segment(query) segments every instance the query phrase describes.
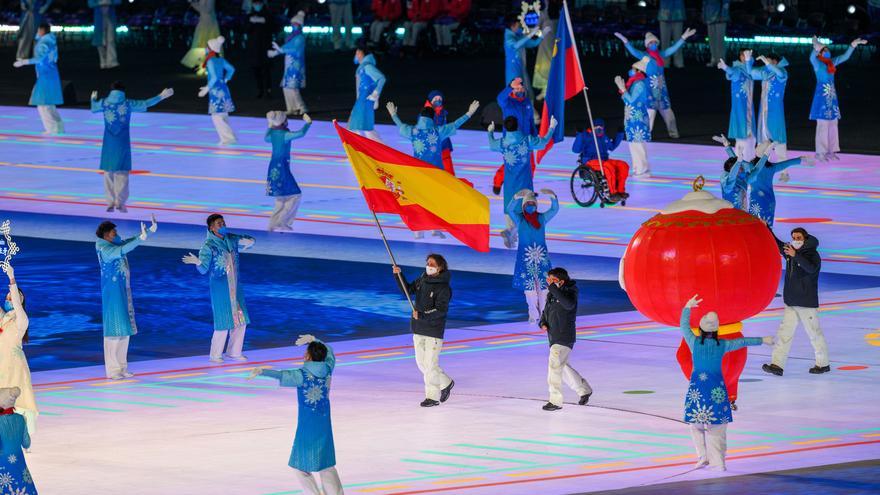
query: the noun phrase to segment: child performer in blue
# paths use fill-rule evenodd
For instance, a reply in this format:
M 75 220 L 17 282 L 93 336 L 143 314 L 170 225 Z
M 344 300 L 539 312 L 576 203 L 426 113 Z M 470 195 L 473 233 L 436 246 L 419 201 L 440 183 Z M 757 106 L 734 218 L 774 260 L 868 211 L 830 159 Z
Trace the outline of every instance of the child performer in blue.
M 773 188 L 773 180 L 776 173 L 782 171 L 791 166 L 799 165 L 812 166 L 816 163 L 811 157 L 801 157 L 773 163 L 767 161 L 773 144 L 765 143 L 758 147 L 758 153 L 761 157 L 754 160 L 754 166 L 750 168 L 748 176 L 749 192 L 748 198 L 749 206 L 748 212 L 764 221 L 770 227 L 774 225 L 775 211 L 775 194 Z
M 31 439 L 26 426 L 26 422 L 23 416 L 15 413 L 15 403 L 21 392 L 20 387 L 0 388 L 0 455 L 2 459 L 0 466 L 0 479 L 3 483 L 2 487 L 6 493 L 20 495 L 38 495 L 33 479 L 25 461 L 23 449 L 29 449 L 31 445 Z
M 348 129 L 380 143 L 381 139 L 375 128 L 375 111 L 378 107 L 381 93 L 386 81 L 384 74 L 377 67 L 375 58 L 365 44 L 356 49 L 354 63 L 357 67 L 355 74 L 356 92 L 356 101 L 350 115 L 348 123 Z
M 829 48 L 813 36 L 813 50 L 810 55 L 810 61 L 817 79 L 817 83 L 812 102 L 809 119 L 816 121 L 816 133 L 815 137 L 816 159 L 820 161 L 825 161 L 838 158 L 836 153 L 840 151 L 838 129 L 838 123 L 841 117 L 835 85 L 835 74 L 839 65 L 847 61 L 858 46 L 868 41 L 858 38 L 852 41 L 849 48 L 841 55 L 831 58 Z
M 512 287 L 524 291 L 528 306 L 529 323 L 538 323 L 547 300 L 548 289 L 546 279 L 551 266 L 545 235 L 546 224 L 557 214 L 559 207 L 558 199 L 552 190 L 542 188 L 541 193 L 550 197 L 551 203 L 550 209 L 542 213 L 537 212 L 537 195 L 529 189 L 523 189 L 516 193 L 506 208 L 507 214 L 512 220 L 518 232 L 518 246 Z
M 434 114 L 433 120 L 436 127 L 447 125 L 448 112 L 444 107 L 444 96 L 442 92 L 435 90 L 430 92 L 424 106 L 433 110 Z M 455 175 L 454 167 L 451 156 L 453 149 L 452 140 L 448 137 L 441 142 L 441 157 L 444 169 L 451 174 Z
M 275 208 L 270 218 L 268 228 L 270 232 L 278 230 L 292 231 L 292 223 L 295 219 L 301 198 L 302 192 L 291 172 L 290 165 L 291 141 L 305 136 L 312 122 L 307 113 L 303 115 L 304 126 L 300 130 L 292 132 L 287 128 L 288 122 L 284 111 L 273 111 L 266 114 L 269 126 L 265 136 L 265 141 L 272 144 L 272 154 L 267 174 L 266 189 L 266 194 L 275 198 Z
M 209 102 L 209 113 L 220 140 L 218 145 L 231 145 L 237 143 L 237 138 L 229 123 L 229 113 L 234 112 L 235 108 L 228 85 L 236 69 L 221 55 L 222 48 L 226 38 L 222 36 L 207 41 L 208 48 L 206 58 L 203 65 L 206 69 L 208 77 L 206 86 L 201 87 L 198 96 L 203 97 L 208 96 Z
M 306 495 L 343 495 L 343 487 L 335 467 L 336 462 L 332 428 L 329 396 L 331 381 L 331 376 L 335 366 L 335 358 L 332 348 L 311 335 L 302 335 L 295 342 L 296 346 L 307 345 L 303 368 L 288 370 L 273 370 L 256 368 L 251 372 L 249 379 L 260 375 L 276 379 L 282 387 L 297 387 L 298 413 L 296 433 L 288 465 L 295 470 Z M 312 473 L 320 474 L 320 489 Z
M 508 209 L 515 192 L 525 189 L 530 191 L 533 187 L 533 173 L 531 165 L 531 154 L 533 150 L 543 149 L 552 137 L 552 132 L 557 124 L 555 117 L 551 117 L 549 129 L 544 138 L 526 134 L 519 129 L 519 123 L 516 117 L 510 116 L 504 119 L 504 131 L 501 139 L 496 139 L 494 135 L 495 126 L 493 121 L 488 127 L 488 134 L 490 150 L 501 153 L 504 161 L 503 204 L 505 209 L 507 226 L 501 233 L 505 247 L 511 248 L 517 239 L 517 231 L 516 224 L 509 214 Z
M 751 75 L 753 62 L 752 55 L 752 50 L 745 49 L 740 50 L 739 61 L 734 62 L 733 66 L 728 66 L 722 58 L 718 62 L 717 67 L 725 72 L 727 80 L 730 81 L 731 99 L 731 109 L 729 123 L 728 136 L 736 140 L 735 150 L 737 155 L 745 160 L 751 160 L 755 154 L 755 121 L 753 99 L 754 82 Z
M 696 30 L 688 28 L 673 45 L 663 50 L 659 50 L 659 39 L 652 33 L 648 32 L 645 36 L 645 45 L 646 51 L 637 50 L 626 37 L 616 31 L 614 35 L 623 42 L 626 49 L 636 60 L 649 59 L 646 72 L 650 89 L 648 100 L 648 107 L 649 127 L 652 132 L 655 118 L 658 110 L 664 120 L 670 138 L 679 138 L 675 116 L 672 110 L 664 73 L 665 59 L 677 52 L 684 44 L 688 38 L 696 34 Z
M 38 27 L 33 58 L 16 60 L 13 65 L 17 68 L 26 65 L 35 65 L 37 79 L 31 94 L 29 105 L 36 106 L 44 128 L 44 134 L 60 135 L 64 133 L 63 122 L 55 106 L 63 103 L 63 97 L 59 73 L 57 68 L 58 54 L 57 42 L 49 24 L 44 22 Z
M 628 73 L 628 79 L 624 80 L 621 76 L 617 76 L 614 80 L 621 98 L 625 104 L 624 125 L 634 173 L 631 177 L 650 177 L 650 166 L 648 160 L 646 143 L 651 141 L 649 117 L 649 90 L 646 80 L 646 72 L 648 64 L 648 56 L 632 65 Z
M 718 340 L 718 332 L 719 322 L 717 313 L 711 311 L 702 316 L 699 323 L 700 338 L 695 336 L 690 326 L 691 309 L 697 307 L 702 300 L 695 294 L 684 306 L 680 322 L 680 329 L 693 358 L 693 368 L 684 406 L 684 421 L 690 425 L 690 430 L 698 458 L 695 468 L 699 469 L 707 465 L 716 470 L 726 471 L 725 461 L 727 424 L 733 421 L 728 394 L 724 381 L 721 367 L 723 358 L 726 353 L 748 346 L 770 345 L 774 342 L 772 337 L 749 337 L 727 340 Z
M 280 46 L 273 42 L 273 49 L 267 51 L 268 57 L 272 58 L 280 54 L 284 55 L 284 71 L 281 84 L 288 115 L 299 116 L 308 112 L 306 105 L 303 100 L 300 90 L 306 87 L 306 67 L 305 50 L 306 42 L 303 30 L 305 15 L 304 11 L 298 11 L 296 15 L 290 20 L 291 34 L 287 39 L 284 44 Z
M 753 80 L 761 81 L 761 98 L 759 116 L 757 124 L 757 142 L 763 143 L 773 141 L 776 158 L 782 160 L 787 159 L 787 139 L 785 118 L 784 99 L 788 76 L 787 69 L 788 63 L 786 59 L 772 53 L 765 56 L 760 56 L 756 59 L 764 63 L 762 67 L 752 68 L 751 75 Z
M 752 161 L 740 159 L 737 155 L 726 136 L 722 134 L 718 136 L 713 136 L 713 140 L 723 145 L 729 158 L 725 162 L 720 178 L 720 185 L 722 192 L 722 198 L 731 203 L 733 207 L 745 211 L 749 211 L 747 198 L 748 188 L 748 173 L 752 165 Z M 765 154 L 758 163 L 759 166 L 763 166 L 769 156 Z

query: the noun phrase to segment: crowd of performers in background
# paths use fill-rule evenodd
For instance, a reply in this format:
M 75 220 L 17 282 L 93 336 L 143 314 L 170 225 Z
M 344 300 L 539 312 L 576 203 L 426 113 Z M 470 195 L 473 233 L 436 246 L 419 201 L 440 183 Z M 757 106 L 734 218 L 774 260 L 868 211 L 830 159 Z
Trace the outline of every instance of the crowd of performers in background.
M 493 183 L 494 194 L 502 194 L 507 225 L 502 234 L 505 246 L 517 249 L 512 288 L 525 293 L 529 322 L 547 333 L 549 339 L 547 412 L 563 408 L 562 382 L 578 395 L 578 404 L 587 404 L 594 389 L 569 363 L 576 336 L 577 286 L 565 269 L 551 264 L 545 230 L 560 208 L 553 190 L 534 191 L 534 152 L 545 147 L 557 123 L 552 119 L 545 137 L 538 136 L 533 86 L 525 68 L 525 49 L 538 48 L 547 28 L 524 33 L 519 21 L 512 18 L 505 33 L 505 86 L 495 99 L 502 111 L 501 136 L 497 137 L 494 121 L 487 129 L 490 150 L 498 152 L 503 163 Z M 696 295 L 682 309 L 682 331 L 695 363 L 685 403 L 685 421 L 690 424 L 701 467 L 708 464 L 723 470 L 727 423 L 733 419 L 721 371 L 723 354 L 747 345 L 774 344 L 772 360 L 761 368 L 768 373 L 782 376 L 797 321 L 803 322 L 817 357 L 810 374 L 830 372 L 827 347 L 818 322 L 818 240 L 801 228 L 794 229 L 788 243 L 777 240 L 788 271 L 783 296 L 786 311 L 776 337 L 718 340 L 718 319 L 710 312 L 700 322 L 700 335 L 695 337 L 688 325 L 690 310 L 700 302 Z M 722 196 L 736 207 L 750 212 L 772 228 L 775 210 L 773 176 L 793 165 L 812 165 L 812 158 L 787 159 L 783 98 L 787 79 L 786 60 L 770 53 L 753 59 L 751 50 L 743 50 L 731 67 L 718 55 L 717 64 L 731 83 L 732 107 L 727 135 L 716 136 L 728 155 L 721 173 Z M 578 130 L 572 149 L 580 163 L 598 170 L 600 160 L 612 196 L 626 199 L 627 163 L 608 156 L 625 140 L 628 144 L 635 178 L 651 176 L 647 149 L 657 112 L 661 115 L 671 138 L 679 137 L 663 70 L 694 31 L 686 28 L 675 42 L 661 51 L 659 38 L 648 32 L 643 51 L 618 34 L 635 60 L 626 77 L 614 78 L 625 108 L 624 129 L 609 136 L 600 118 Z M 277 379 L 283 387 L 298 387 L 299 421 L 290 463 L 299 475 L 306 493 L 320 493 L 312 473 L 320 472 L 324 493 L 343 493 L 335 465 L 328 395 L 335 360 L 331 347 L 307 335 L 296 342 L 308 346 L 302 369 L 282 371 L 256 369 L 254 373 Z M 258 52 L 268 58 L 284 55 L 285 69 L 281 83 L 288 109 L 268 113 L 265 139 L 272 147 L 265 192 L 276 199 L 268 230 L 291 231 L 302 193 L 290 169 L 291 142 L 306 135 L 311 123 L 300 89 L 305 88 L 304 15 L 301 11 L 291 19 L 292 34 L 279 46 L 270 35 Z M 212 363 L 247 360 L 242 351 L 249 318 L 239 272 L 240 252 L 254 245 L 254 237 L 229 231 L 221 214 L 207 217 L 207 235 L 198 254 L 189 253 L 181 260 L 207 276 L 214 321 L 209 358 Z M 392 268 L 401 289 L 414 296 L 411 324 L 416 362 L 423 376 L 425 397 L 420 406 L 435 407 L 449 400 L 455 381 L 440 368 L 439 357 L 452 296 L 450 269 L 442 255 L 433 254 L 427 257 L 425 271 L 409 283 L 396 265 Z M 140 233 L 124 239 L 111 221 L 98 225 L 96 247 L 101 270 L 105 366 L 106 378 L 117 380 L 133 376 L 126 359 L 130 339 L 137 331 L 132 303 L 128 254 L 158 230 L 155 217 L 150 226 L 142 223 Z M 10 290 L 0 317 L 0 387 L 11 387 L 7 400 L 0 389 L 0 444 L 13 455 L 27 447 L 36 428 L 37 408 L 21 343 L 26 341 L 28 325 L 24 296 L 9 265 Z M 128 99 L 122 82 L 114 82 L 104 99 L 92 92 L 91 111 L 103 114 L 105 126 L 101 157 L 108 211 L 126 212 L 132 158 L 130 139 L 131 113 L 144 111 L 175 94 L 170 88 L 147 100 Z M 392 101 L 385 105 L 401 135 L 411 142 L 413 156 L 454 174 L 452 136 L 480 107 L 474 100 L 464 115 L 449 123 L 442 91 L 430 91 L 414 126 L 402 122 Z M 855 39 L 846 52 L 832 59 L 828 48 L 815 40 L 810 58 L 818 81 L 809 118 L 816 120 L 816 160 L 837 160 L 839 111 L 833 74 L 864 40 Z M 224 38 L 216 32 L 216 22 L 197 26 L 207 34 L 205 55 L 199 63 L 208 79 L 197 95 L 208 98 L 208 108 L 222 145 L 235 144 L 236 137 L 228 116 L 235 109 L 228 83 L 236 70 L 223 56 Z M 57 65 L 58 48 L 47 23 L 37 27 L 33 58 L 19 58 L 14 66 L 34 65 L 38 76 L 29 104 L 37 106 L 47 134 L 62 134 L 65 126 L 55 107 L 63 102 Z M 379 142 L 374 120 L 386 81 L 369 46 L 361 41 L 355 49 L 355 100 L 347 128 Z M 101 66 L 118 64 L 112 42 L 115 29 L 102 30 Z M 112 2 L 95 3 L 96 18 L 113 26 Z M 752 98 L 754 81 L 762 81 L 762 94 L 757 119 Z M 302 116 L 305 125 L 295 132 L 288 129 L 288 116 Z M 200 13 L 213 11 L 213 0 L 193 3 Z M 25 466 L 17 481 L 34 486 Z M 539 211 L 539 196 L 550 200 L 549 210 Z M 350 6 L 337 12 L 342 19 L 350 18 Z M 256 75 L 264 77 L 263 67 L 253 66 Z M 259 14 L 259 0 L 251 8 Z M 774 151 L 778 162 L 768 161 Z M 269 93 L 269 83 L 259 89 Z

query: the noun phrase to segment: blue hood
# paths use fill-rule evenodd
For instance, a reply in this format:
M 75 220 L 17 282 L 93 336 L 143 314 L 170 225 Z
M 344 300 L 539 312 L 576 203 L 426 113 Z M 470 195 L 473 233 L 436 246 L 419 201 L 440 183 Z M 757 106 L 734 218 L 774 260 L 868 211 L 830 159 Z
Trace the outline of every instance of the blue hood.
M 428 118 L 423 116 L 419 116 L 415 127 L 418 129 L 429 129 L 435 127 L 433 119 Z
M 124 101 L 126 98 L 124 91 L 118 90 L 112 90 L 109 94 L 105 100 L 111 103 L 118 103 Z
M 303 368 L 313 375 L 319 378 L 324 378 L 330 375 L 331 371 L 329 366 L 325 362 L 321 361 L 320 362 L 314 361 L 307 361 L 303 364 Z

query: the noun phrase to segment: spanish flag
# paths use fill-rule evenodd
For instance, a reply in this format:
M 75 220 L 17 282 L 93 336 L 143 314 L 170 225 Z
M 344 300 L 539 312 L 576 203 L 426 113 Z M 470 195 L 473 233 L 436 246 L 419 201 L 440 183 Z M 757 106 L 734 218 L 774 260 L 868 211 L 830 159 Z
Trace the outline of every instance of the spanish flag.
M 346 130 L 333 121 L 369 208 L 375 213 L 396 213 L 412 231 L 444 230 L 475 250 L 483 252 L 489 252 L 489 200 L 462 180 L 441 169 L 384 145 Z

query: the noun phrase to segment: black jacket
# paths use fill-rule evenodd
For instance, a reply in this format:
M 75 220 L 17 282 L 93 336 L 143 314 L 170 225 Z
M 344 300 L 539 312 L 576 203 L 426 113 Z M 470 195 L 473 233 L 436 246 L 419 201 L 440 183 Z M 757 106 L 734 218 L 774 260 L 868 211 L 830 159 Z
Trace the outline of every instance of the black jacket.
M 272 49 L 272 42 L 277 31 L 274 14 L 265 8 L 259 12 L 252 11 L 247 15 L 246 24 L 246 31 L 247 35 L 246 46 L 246 53 L 251 66 L 258 66 L 270 63 L 267 52 Z
M 578 290 L 575 281 L 571 280 L 559 287 L 551 283 L 548 288 L 549 292 L 540 322 L 541 327 L 547 326 L 548 338 L 550 346 L 557 344 L 572 348 L 576 340 L 576 320 L 578 301 Z
M 818 295 L 818 280 L 821 267 L 821 259 L 817 249 L 819 243 L 817 239 L 811 235 L 807 235 L 802 247 L 796 251 L 795 257 L 788 257 L 783 250 L 786 243 L 776 238 L 777 245 L 786 262 L 786 269 L 783 293 L 784 305 L 813 308 L 819 308 Z
M 414 305 L 418 315 L 418 319 L 411 319 L 411 329 L 414 334 L 443 339 L 448 309 L 452 294 L 450 283 L 451 274 L 447 271 L 443 271 L 435 276 L 429 276 L 424 272 L 414 281 L 409 283 L 402 277 L 407 289 L 414 300 Z M 397 275 L 393 275 L 399 286 L 403 290 Z

